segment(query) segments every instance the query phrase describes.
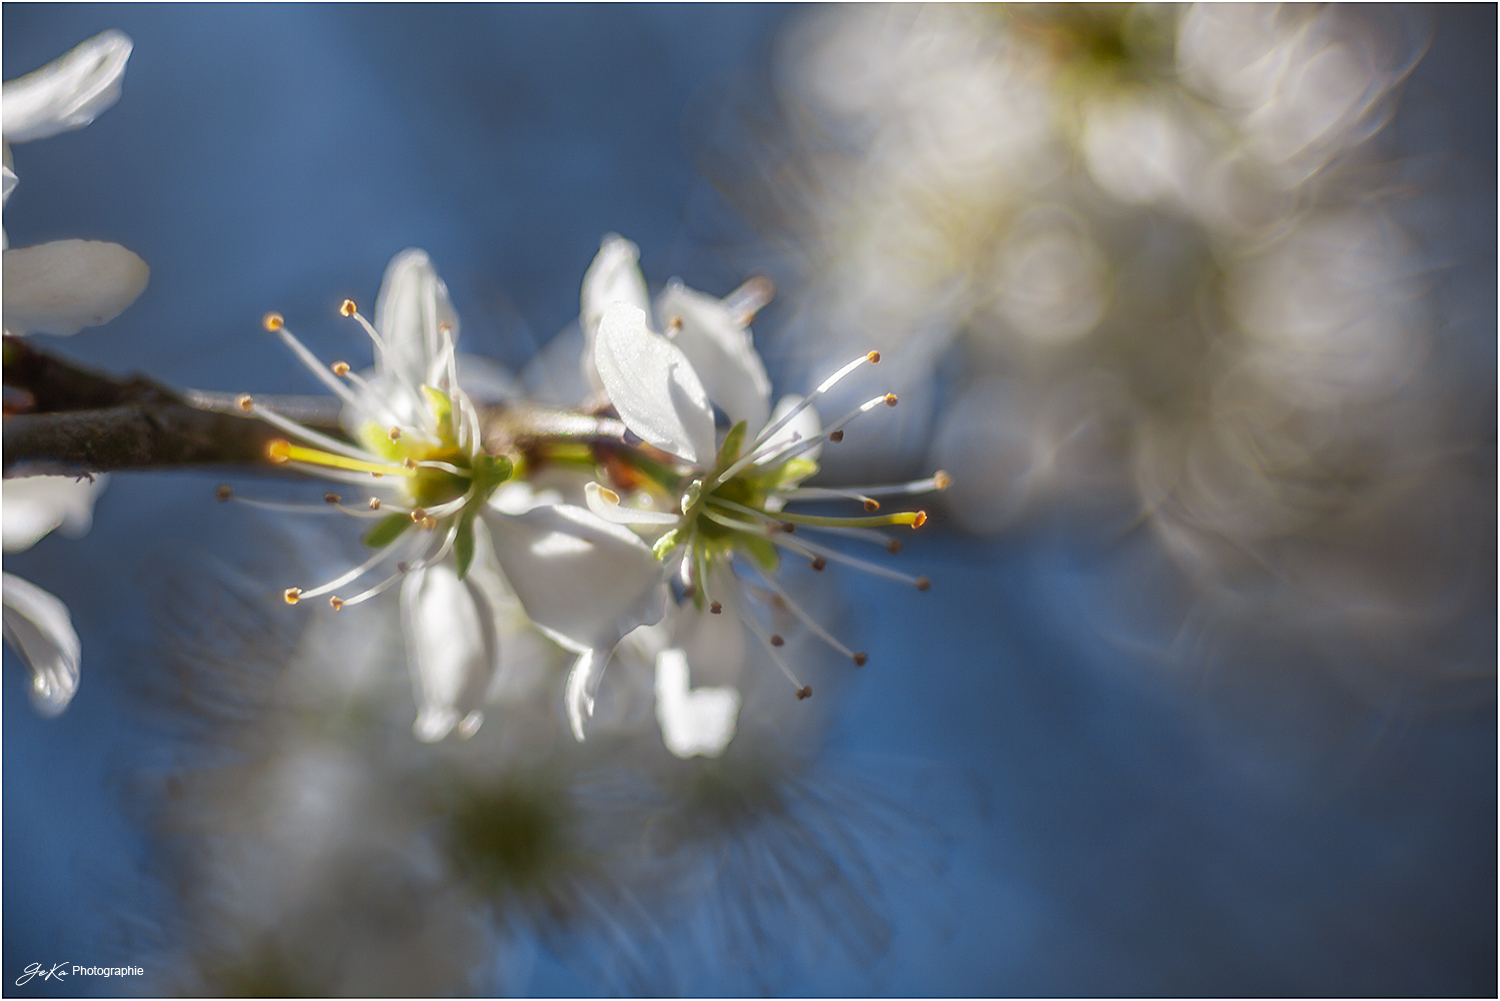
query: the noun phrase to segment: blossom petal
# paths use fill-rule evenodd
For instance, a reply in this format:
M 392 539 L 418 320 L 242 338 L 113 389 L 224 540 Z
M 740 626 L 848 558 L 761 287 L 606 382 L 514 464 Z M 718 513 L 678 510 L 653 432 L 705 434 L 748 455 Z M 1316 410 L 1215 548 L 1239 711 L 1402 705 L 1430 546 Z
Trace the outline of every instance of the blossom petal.
M 5 552 L 19 552 L 29 548 L 54 528 L 60 528 L 65 535 L 76 537 L 86 534 L 91 525 L 94 501 L 106 484 L 108 477 L 100 475 L 92 479 L 69 476 L 46 476 L 16 477 L 6 481 L 0 512 L 0 520 L 3 524 L 3 547 Z
M 715 453 L 713 416 L 707 395 L 690 362 L 671 342 L 648 329 L 644 311 L 628 303 L 615 303 L 607 308 L 601 321 L 594 356 L 606 391 L 628 428 L 648 443 L 700 466 L 712 461 Z
M 470 580 L 460 581 L 451 563 L 445 563 L 412 571 L 403 583 L 401 593 L 402 624 L 419 712 L 413 730 L 419 739 L 429 742 L 440 740 L 458 726 L 464 736 L 472 735 L 483 718 L 479 711 L 499 663 L 499 647 L 495 625 L 495 610 L 479 586 Z
M 385 355 L 377 368 L 381 375 L 399 375 L 409 386 L 440 385 L 443 373 L 445 345 L 457 340 L 459 321 L 446 288 L 425 251 L 412 248 L 397 254 L 387 267 L 376 306 L 375 325 L 386 344 Z M 412 400 L 413 406 L 424 406 L 423 400 Z M 446 337 L 441 328 L 448 327 Z
M 585 349 L 581 357 L 580 373 L 593 392 L 600 392 L 604 387 L 595 366 L 593 346 L 602 317 L 609 306 L 617 302 L 629 303 L 647 313 L 650 307 L 646 285 L 638 266 L 639 249 L 633 242 L 612 233 L 603 238 L 599 252 L 585 274 L 581 296 L 580 324 L 584 334 Z
M 597 649 L 612 650 L 624 634 L 641 624 L 660 621 L 665 595 L 664 571 L 647 546 L 630 529 L 610 523 L 583 508 L 570 505 L 546 505 L 509 515 L 490 505 L 483 514 L 500 567 L 532 622 L 556 641 L 574 651 Z
M 81 646 L 66 606 L 52 594 L 16 576 L 6 573 L 3 577 L 3 623 L 5 636 L 31 669 L 33 677 L 30 693 L 34 707 L 43 716 L 51 718 L 64 712 L 77 690 L 80 678 Z
M 133 303 L 147 285 L 151 269 L 132 251 L 113 243 L 69 239 L 26 248 L 8 249 L 3 252 L 3 302 L 0 307 L 6 332 L 15 335 L 41 332 L 69 336 L 88 326 L 95 326 L 108 322 Z
M 566 685 L 565 702 L 571 730 L 576 740 L 582 743 L 585 739 L 584 721 L 593 714 L 597 690 L 610 654 L 609 650 L 589 649 L 580 653 L 570 669 Z
M 619 502 L 619 497 L 612 491 L 607 491 L 596 482 L 590 481 L 584 487 L 587 505 L 590 511 L 609 522 L 621 525 L 637 525 L 668 526 L 677 524 L 681 519 L 680 515 L 652 510 L 624 507 Z
M 676 647 L 663 650 L 656 658 L 656 713 L 665 746 L 673 755 L 685 759 L 697 755 L 715 757 L 723 753 L 734 735 L 741 701 L 740 693 L 732 687 L 690 688 L 689 663 L 685 652 Z
M 656 308 L 659 321 L 664 329 L 671 328 L 675 319 L 681 326 L 671 341 L 686 357 L 703 383 L 709 399 L 723 410 L 732 425 L 744 419 L 753 435 L 766 425 L 770 407 L 771 385 L 761 358 L 755 350 L 748 329 L 736 323 L 729 309 L 718 299 L 693 290 L 674 279 L 658 298 Z
M 108 30 L 85 41 L 66 54 L 30 74 L 5 83 L 0 90 L 0 119 L 7 143 L 21 143 L 44 138 L 87 125 L 119 98 L 123 75 L 133 46 L 130 38 L 118 30 Z

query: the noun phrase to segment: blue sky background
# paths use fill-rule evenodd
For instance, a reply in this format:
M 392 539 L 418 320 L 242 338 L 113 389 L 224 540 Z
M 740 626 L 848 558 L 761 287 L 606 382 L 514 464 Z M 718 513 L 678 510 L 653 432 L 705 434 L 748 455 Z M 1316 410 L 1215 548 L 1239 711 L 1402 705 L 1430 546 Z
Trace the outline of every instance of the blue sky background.
M 938 583 L 921 604 L 873 579 L 843 578 L 849 626 L 877 656 L 849 693 L 829 748 L 840 768 L 908 802 L 948 838 L 941 872 L 891 881 L 892 946 L 873 972 L 834 959 L 781 985 L 785 993 L 1000 994 L 1492 994 L 1496 988 L 1496 750 L 1494 578 L 1452 632 L 1454 650 L 1480 678 L 1368 699 L 1267 638 L 1276 671 L 1183 678 L 1110 637 L 1121 567 L 1152 554 L 1108 548 L 1057 525 L 981 541 L 939 527 L 902 556 Z M 453 291 L 468 349 L 516 365 L 577 314 L 579 281 L 604 232 L 619 231 L 640 244 L 644 273 L 726 293 L 745 245 L 693 165 L 693 133 L 739 81 L 760 78 L 787 8 L 772 6 L 6 5 L 3 11 L 4 76 L 26 73 L 101 30 L 120 27 L 136 42 L 120 102 L 86 129 L 13 150 L 20 181 L 3 219 L 12 246 L 78 236 L 120 241 L 153 267 L 148 291 L 114 323 L 47 346 L 100 369 L 206 389 L 314 392 L 313 380 L 258 331 L 261 314 L 277 308 L 324 358 L 337 356 L 348 332 L 329 306 L 347 295 L 371 305 L 387 260 L 409 245 L 426 248 Z M 5 564 L 68 602 L 85 649 L 84 684 L 66 715 L 48 722 L 31 714 L 21 664 L 4 653 L 4 981 L 7 996 L 130 989 L 101 979 L 13 986 L 28 962 L 131 963 L 130 936 L 162 923 L 173 904 L 151 874 L 157 845 L 133 804 L 143 777 L 161 765 L 160 725 L 142 705 L 142 679 L 153 672 L 152 610 L 177 566 L 254 552 L 249 523 L 222 518 L 208 474 L 133 474 L 113 477 L 87 539 L 48 538 Z M 1455 154 L 1477 169 L 1462 273 L 1477 304 L 1469 335 L 1494 338 L 1495 9 L 1441 10 L 1432 48 L 1409 85 L 1445 103 Z M 601 987 L 543 953 L 529 986 L 532 993 L 593 993 Z M 700 990 L 731 994 L 756 988 L 701 956 Z

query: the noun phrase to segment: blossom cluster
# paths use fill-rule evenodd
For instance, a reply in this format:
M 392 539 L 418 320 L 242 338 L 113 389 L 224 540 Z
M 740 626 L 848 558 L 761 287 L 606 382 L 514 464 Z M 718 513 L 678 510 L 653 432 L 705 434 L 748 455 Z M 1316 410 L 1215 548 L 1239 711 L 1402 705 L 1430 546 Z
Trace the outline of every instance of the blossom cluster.
M 240 409 L 286 433 L 270 445 L 269 458 L 291 470 L 367 491 L 357 500 L 332 491 L 311 508 L 372 522 L 362 541 L 374 552 L 359 565 L 319 585 L 285 589 L 289 605 L 324 596 L 334 611 L 361 604 L 400 583 L 401 614 L 418 706 L 415 733 L 426 742 L 477 731 L 516 630 L 533 630 L 572 654 L 564 707 L 575 739 L 584 740 L 606 666 L 625 637 L 638 633 L 626 649 L 653 661 L 657 715 L 666 747 L 681 757 L 721 754 L 735 732 L 741 694 L 734 686 L 692 687 L 708 658 L 743 660 L 744 629 L 758 639 L 801 701 L 812 694 L 782 652 L 787 640 L 771 621 L 780 610 L 858 666 L 868 659 L 826 630 L 777 580 L 784 554 L 804 559 L 815 572 L 836 561 L 926 591 L 929 581 L 856 557 L 809 535 L 842 535 L 900 550 L 879 528 L 923 525 L 922 510 L 879 513 L 881 500 L 944 489 L 946 473 L 906 484 L 832 488 L 807 486 L 825 442 L 840 442 L 856 417 L 898 404 L 896 395 L 882 392 L 823 427 L 815 403 L 848 375 L 881 359 L 878 350 L 858 354 L 805 397 L 785 396 L 772 408 L 770 384 L 748 323 L 771 295 L 769 281 L 756 278 L 721 300 L 670 281 L 652 304 L 631 242 L 609 234 L 582 282 L 580 373 L 596 391 L 571 414 L 587 430 L 504 432 L 506 413 L 526 410 L 525 400 L 487 398 L 497 381 L 466 378 L 466 360 L 455 349 L 460 321 L 427 254 L 413 249 L 396 256 L 386 273 L 372 323 L 347 299 L 340 308 L 374 343 L 375 366 L 366 373 L 320 362 L 274 312 L 263 321 L 344 404 L 342 438 L 300 425 L 244 394 Z M 690 658 L 688 639 L 722 615 L 730 632 Z M 791 511 L 788 504 L 857 502 L 866 513 L 849 516 Z M 253 505 L 297 510 L 299 505 L 240 498 Z M 708 669 L 711 674 L 738 676 L 738 662 Z

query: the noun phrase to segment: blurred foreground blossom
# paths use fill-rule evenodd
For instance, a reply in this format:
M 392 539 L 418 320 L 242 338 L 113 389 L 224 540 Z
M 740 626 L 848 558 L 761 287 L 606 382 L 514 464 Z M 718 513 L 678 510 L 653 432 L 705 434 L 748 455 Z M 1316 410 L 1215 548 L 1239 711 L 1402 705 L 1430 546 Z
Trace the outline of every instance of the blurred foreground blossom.
M 931 459 L 955 475 L 947 506 L 970 531 L 995 532 L 1059 508 L 1117 531 L 1146 522 L 1187 582 L 1220 611 L 1247 622 L 1267 613 L 1298 620 L 1317 607 L 1325 626 L 1375 621 L 1409 639 L 1445 620 L 1466 559 L 1452 521 L 1463 509 L 1466 400 L 1449 400 L 1425 366 L 1433 335 L 1428 256 L 1403 222 L 1433 199 L 1407 198 L 1419 176 L 1380 142 L 1405 78 L 1427 42 L 1421 15 L 1406 9 L 1256 5 L 837 9 L 809 16 L 784 49 L 786 117 L 800 184 L 775 193 L 804 274 L 786 350 L 815 367 L 873 336 L 919 393 L 949 394 L 931 429 Z M 859 455 L 865 464 L 909 466 L 919 455 L 871 441 Z
M 117 244 L 73 239 L 11 250 L 0 233 L 3 256 L 3 327 L 9 337 L 41 332 L 64 336 L 109 321 L 134 302 L 146 286 L 150 271 L 139 257 Z M 28 76 L 5 83 L 0 91 L 0 127 L 3 131 L 3 198 L 6 202 L 17 183 L 9 144 L 41 139 L 85 126 L 117 101 L 132 43 L 122 32 L 106 31 Z M 48 717 L 61 714 L 76 693 L 80 677 L 81 647 L 66 606 L 51 594 L 11 574 L 4 575 L 4 635 L 32 670 L 31 698 L 38 711 Z M 10 553 L 26 550 L 55 528 L 75 537 L 85 534 L 91 524 L 93 503 L 105 484 L 106 477 L 37 476 L 11 479 L 3 490 L 4 551 Z M 14 408 L 25 411 L 32 401 L 17 399 Z

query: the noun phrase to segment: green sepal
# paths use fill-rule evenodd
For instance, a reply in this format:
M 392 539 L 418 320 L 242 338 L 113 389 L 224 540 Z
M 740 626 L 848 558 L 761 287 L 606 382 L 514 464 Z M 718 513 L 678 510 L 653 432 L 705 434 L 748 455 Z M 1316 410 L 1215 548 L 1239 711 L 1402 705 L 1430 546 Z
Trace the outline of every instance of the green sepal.
M 682 528 L 674 528 L 656 541 L 652 548 L 653 555 L 659 561 L 663 561 L 681 542 Z
M 482 454 L 474 459 L 470 472 L 478 497 L 481 501 L 485 500 L 503 483 L 510 478 L 513 472 L 513 464 L 507 457 Z
M 774 543 L 763 537 L 741 532 L 735 535 L 736 546 L 754 560 L 760 567 L 768 572 L 775 572 L 779 566 L 780 554 Z
M 475 543 L 474 522 L 479 506 L 471 503 L 460 513 L 454 544 L 454 549 L 459 580 L 464 580 L 475 557 Z
M 722 444 L 717 458 L 716 473 L 725 470 L 739 459 L 747 429 L 747 421 L 741 420 L 733 426 L 727 434 Z
M 392 513 L 376 524 L 362 539 L 363 544 L 368 547 L 377 549 L 385 547 L 398 538 L 413 524 L 410 515 L 406 514 Z
M 680 510 L 684 515 L 688 514 L 689 510 L 698 504 L 702 494 L 703 480 L 694 480 L 687 486 L 680 503 Z

